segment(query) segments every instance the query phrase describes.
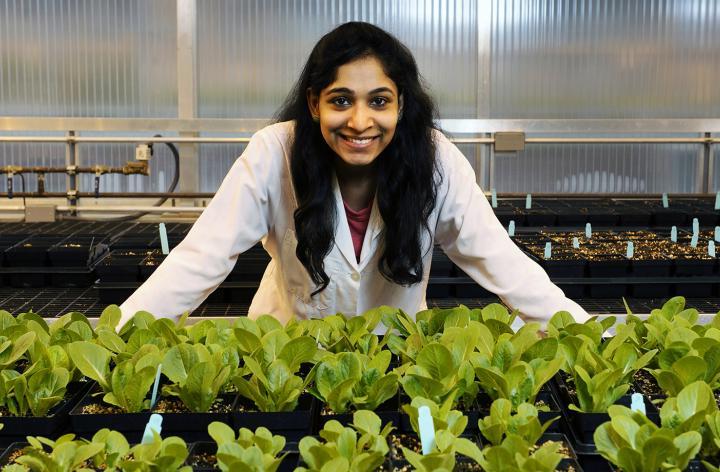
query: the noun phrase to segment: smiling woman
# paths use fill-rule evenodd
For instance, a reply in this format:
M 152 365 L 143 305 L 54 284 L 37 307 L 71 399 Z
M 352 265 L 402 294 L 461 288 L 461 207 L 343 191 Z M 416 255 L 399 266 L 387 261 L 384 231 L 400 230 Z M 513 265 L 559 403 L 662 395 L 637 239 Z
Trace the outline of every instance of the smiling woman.
M 163 316 L 175 316 L 197 307 L 230 273 L 239 254 L 261 241 L 272 258 L 249 310 L 252 319 L 267 313 L 284 322 L 293 317 L 323 317 L 340 312 L 353 316 L 385 304 L 398 307 L 411 315 L 426 307 L 425 295 L 434 245 L 438 244 L 463 271 L 526 318 L 549 319 L 556 311 L 567 310 L 582 322 L 589 315 L 552 283 L 542 269 L 515 246 L 496 217 L 476 181 L 474 171 L 459 150 L 435 127 L 436 107 L 422 86 L 417 65 L 409 49 L 384 30 L 367 23 L 352 22 L 338 26 L 316 43 L 294 87 L 276 117 L 278 121 L 255 134 L 245 151 L 230 170 L 217 193 L 188 234 L 145 283 L 121 307 L 124 323 L 141 309 Z

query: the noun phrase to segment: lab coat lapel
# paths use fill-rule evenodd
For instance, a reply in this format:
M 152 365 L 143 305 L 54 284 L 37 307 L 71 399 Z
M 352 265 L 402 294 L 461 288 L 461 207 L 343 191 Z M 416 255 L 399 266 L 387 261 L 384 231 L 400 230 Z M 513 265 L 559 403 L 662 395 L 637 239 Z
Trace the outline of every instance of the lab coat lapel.
M 370 218 L 361 251 L 359 269 L 363 270 L 367 264 L 371 261 L 377 249 L 379 240 L 378 238 L 384 228 L 384 224 L 380 214 L 377 202 L 377 197 L 374 197 Z
M 333 173 L 333 186 L 336 205 L 336 217 L 335 240 L 336 245 L 351 267 L 358 268 L 358 264 L 356 259 L 352 240 L 342 197 L 336 176 Z

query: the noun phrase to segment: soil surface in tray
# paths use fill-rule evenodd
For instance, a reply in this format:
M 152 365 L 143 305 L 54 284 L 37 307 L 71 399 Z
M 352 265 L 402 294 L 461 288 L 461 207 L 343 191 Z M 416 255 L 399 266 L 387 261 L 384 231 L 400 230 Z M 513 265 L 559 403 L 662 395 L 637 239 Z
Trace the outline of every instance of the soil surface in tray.
M 181 400 L 174 398 L 159 399 L 153 411 L 157 413 L 194 413 L 184 405 Z M 232 405 L 230 403 L 226 402 L 224 398 L 218 397 L 211 406 L 207 413 L 230 413 L 232 409 Z
M 189 457 L 187 462 L 191 467 L 196 468 L 215 468 L 217 465 L 217 460 L 216 455 L 206 452 L 201 452 L 203 453 L 193 454 Z

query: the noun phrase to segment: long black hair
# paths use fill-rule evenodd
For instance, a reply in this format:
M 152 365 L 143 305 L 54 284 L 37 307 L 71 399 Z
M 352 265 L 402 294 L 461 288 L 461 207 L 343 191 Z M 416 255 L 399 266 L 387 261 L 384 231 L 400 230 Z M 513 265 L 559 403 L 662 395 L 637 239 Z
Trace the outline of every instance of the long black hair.
M 325 289 L 330 281 L 324 269 L 324 258 L 332 248 L 337 218 L 332 186 L 333 152 L 324 140 L 318 123 L 313 121 L 307 101 L 307 90 L 317 95 L 334 81 L 339 67 L 355 60 L 367 57 L 377 58 L 382 65 L 385 73 L 396 85 L 403 100 L 402 117 L 398 122 L 393 139 L 377 158 L 377 183 L 376 196 L 380 214 L 385 224 L 383 235 L 384 250 L 379 260 L 379 270 L 386 279 L 405 286 L 420 282 L 423 274 L 423 231 L 429 231 L 428 219 L 436 203 L 437 171 L 433 134 L 436 106 L 422 85 L 417 65 L 410 50 L 393 36 L 376 26 L 361 22 L 349 22 L 339 26 L 321 38 L 312 51 L 297 82 L 276 116 L 277 121 L 294 121 L 295 130 L 290 159 L 292 179 L 298 207 L 293 214 L 298 243 L 296 254 L 318 288 L 312 295 Z

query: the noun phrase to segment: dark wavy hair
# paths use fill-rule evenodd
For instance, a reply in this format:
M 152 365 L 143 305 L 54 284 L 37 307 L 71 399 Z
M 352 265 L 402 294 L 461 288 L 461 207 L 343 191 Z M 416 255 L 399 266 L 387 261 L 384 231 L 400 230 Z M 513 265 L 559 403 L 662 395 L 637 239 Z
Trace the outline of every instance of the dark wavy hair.
M 297 82 L 274 118 L 278 121 L 294 121 L 295 130 L 290 159 L 291 173 L 298 206 L 293 215 L 298 242 L 296 254 L 318 288 L 312 296 L 328 287 L 329 278 L 324 269 L 324 259 L 332 248 L 337 217 L 332 185 L 333 153 L 321 134 L 319 125 L 312 120 L 307 100 L 307 90 L 317 95 L 335 80 L 338 68 L 352 61 L 367 57 L 377 57 L 389 79 L 393 80 L 403 98 L 402 118 L 398 122 L 393 139 L 377 158 L 377 181 L 376 196 L 379 210 L 385 226 L 382 236 L 384 248 L 379 261 L 379 270 L 387 280 L 406 286 L 421 282 L 423 273 L 422 232 L 429 231 L 428 219 L 436 203 L 437 170 L 433 132 L 437 115 L 435 104 L 422 85 L 417 65 L 410 50 L 392 35 L 373 25 L 361 22 L 349 22 L 339 26 L 321 38 L 312 51 Z

